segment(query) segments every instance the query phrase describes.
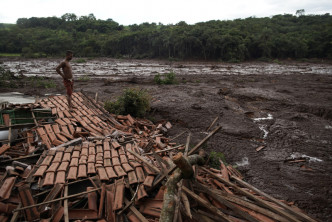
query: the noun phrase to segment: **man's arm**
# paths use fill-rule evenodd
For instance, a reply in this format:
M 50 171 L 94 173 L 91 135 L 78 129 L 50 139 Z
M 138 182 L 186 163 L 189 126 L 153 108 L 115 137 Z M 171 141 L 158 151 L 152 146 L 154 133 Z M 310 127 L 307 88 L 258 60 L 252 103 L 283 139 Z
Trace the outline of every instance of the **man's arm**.
M 61 76 L 63 77 L 61 78 L 65 78 L 63 73 L 61 71 L 61 67 L 63 69 L 65 66 L 65 62 L 61 62 L 56 68 L 56 72 Z

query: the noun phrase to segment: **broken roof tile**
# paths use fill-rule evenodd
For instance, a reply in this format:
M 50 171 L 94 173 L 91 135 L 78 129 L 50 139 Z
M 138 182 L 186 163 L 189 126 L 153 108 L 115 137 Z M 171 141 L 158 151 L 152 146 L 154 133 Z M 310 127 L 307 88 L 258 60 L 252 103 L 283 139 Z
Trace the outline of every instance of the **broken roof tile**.
M 145 174 L 144 176 L 143 168 L 141 167 L 136 167 L 135 169 L 137 177 L 140 183 L 143 183 L 145 179 Z
M 67 179 L 70 180 L 76 180 L 77 178 L 77 171 L 78 167 L 70 167 L 68 172 Z
M 78 172 L 78 176 L 77 174 L 78 178 L 87 177 L 87 168 L 85 164 L 81 164 L 80 166 L 79 164 Z
M 1 187 L 0 192 L 0 198 L 3 199 L 8 199 L 10 197 L 12 189 L 14 186 L 16 179 L 16 177 L 8 177 L 8 179 L 7 177 Z
M 53 185 L 54 183 L 54 179 L 55 175 L 54 172 L 47 172 L 44 178 L 44 181 L 43 186 Z
M 130 186 L 132 184 L 138 183 L 138 182 L 135 171 L 131 171 L 129 172 L 128 173 L 128 178 Z
M 66 179 L 65 174 L 66 176 L 66 172 L 64 171 L 58 171 L 57 174 L 55 182 L 55 184 L 64 184 Z
M 146 192 L 143 184 L 140 184 L 139 187 L 137 194 L 137 196 L 138 200 L 139 200 L 149 195 L 146 193 Z

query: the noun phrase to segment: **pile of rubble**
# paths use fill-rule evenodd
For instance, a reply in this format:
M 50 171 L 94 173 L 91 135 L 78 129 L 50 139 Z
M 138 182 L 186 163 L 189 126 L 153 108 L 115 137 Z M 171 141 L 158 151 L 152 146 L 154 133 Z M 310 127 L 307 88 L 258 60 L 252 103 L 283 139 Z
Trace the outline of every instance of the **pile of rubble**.
M 9 131 L 8 139 L 3 141 L 0 150 L 1 175 L 0 192 L 0 221 L 112 221 L 282 221 L 314 221 L 291 203 L 277 200 L 244 182 L 240 173 L 229 165 L 220 162 L 220 170 L 211 168 L 206 165 L 208 161 L 204 152 L 198 152 L 202 144 L 219 131 L 220 126 L 210 131 L 202 141 L 189 150 L 189 138 L 186 145 L 177 145 L 164 135 L 172 126 L 168 121 L 155 126 L 151 121 L 144 119 L 136 119 L 130 116 L 114 115 L 107 113 L 101 105 L 83 93 L 73 93 L 73 103 L 76 108 L 72 111 L 68 110 L 65 96 L 55 96 L 46 98 L 35 104 L 11 105 L 7 109 L 22 109 L 32 113 L 33 126 L 13 124 L 8 114 L 2 115 L 4 125 L 0 127 Z M 36 118 L 32 110 L 37 108 L 50 112 L 52 116 Z M 19 128 L 19 136 L 13 140 L 10 131 Z

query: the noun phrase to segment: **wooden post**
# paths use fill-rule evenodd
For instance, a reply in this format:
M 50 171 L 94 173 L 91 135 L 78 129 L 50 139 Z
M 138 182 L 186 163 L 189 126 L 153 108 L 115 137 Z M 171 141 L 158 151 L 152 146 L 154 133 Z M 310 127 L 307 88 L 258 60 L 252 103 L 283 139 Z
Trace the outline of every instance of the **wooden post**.
M 68 199 L 65 199 L 64 201 L 64 220 L 65 222 L 69 222 L 68 206 Z M 68 195 L 68 185 L 65 185 L 64 193 L 64 197 L 66 198 Z

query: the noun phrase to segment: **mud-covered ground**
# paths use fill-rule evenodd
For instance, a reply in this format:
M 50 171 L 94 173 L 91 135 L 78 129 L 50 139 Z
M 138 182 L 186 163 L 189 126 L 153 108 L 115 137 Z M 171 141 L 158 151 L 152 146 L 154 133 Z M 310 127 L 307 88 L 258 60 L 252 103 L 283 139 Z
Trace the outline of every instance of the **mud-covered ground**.
M 222 126 L 222 130 L 209 140 L 205 149 L 219 151 L 224 153 L 228 164 L 237 165 L 249 183 L 277 198 L 292 201 L 312 217 L 322 221 L 332 221 L 332 74 L 332 64 L 320 64 L 285 62 L 281 64 L 259 63 L 243 63 L 237 64 L 215 63 L 149 61 L 141 61 L 102 59 L 94 59 L 84 63 L 73 63 L 73 70 L 76 75 L 75 90 L 83 90 L 93 97 L 97 91 L 100 100 L 115 99 L 126 87 L 139 87 L 147 90 L 153 98 L 151 116 L 155 121 L 168 120 L 174 125 L 168 136 L 172 137 L 186 130 L 192 132 L 191 144 L 195 144 L 206 136 L 206 129 L 218 115 L 218 124 Z M 3 65 L 15 72 L 30 75 L 44 75 L 56 77 L 57 87 L 52 89 L 21 88 L 14 90 L 32 95 L 64 93 L 64 87 L 53 69 L 60 60 L 14 60 L 2 59 Z M 179 83 L 172 85 L 156 85 L 153 81 L 153 75 L 164 72 L 175 71 Z M 185 143 L 187 133 L 175 140 L 179 143 Z M 0 89 L 3 93 L 13 89 Z M 292 162 L 293 158 L 302 162 Z M 79 78 L 86 75 L 91 78 Z M 259 152 L 255 150 L 264 146 Z

